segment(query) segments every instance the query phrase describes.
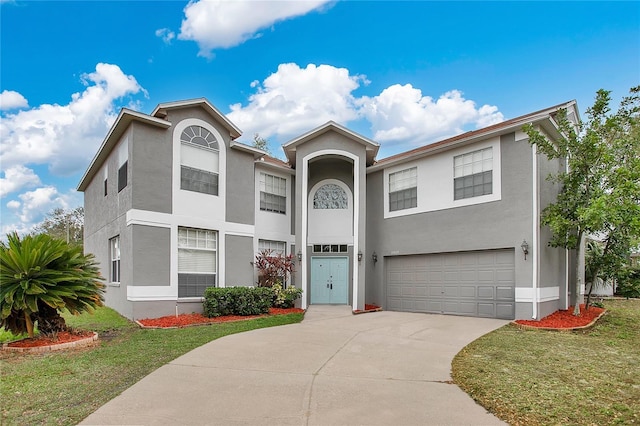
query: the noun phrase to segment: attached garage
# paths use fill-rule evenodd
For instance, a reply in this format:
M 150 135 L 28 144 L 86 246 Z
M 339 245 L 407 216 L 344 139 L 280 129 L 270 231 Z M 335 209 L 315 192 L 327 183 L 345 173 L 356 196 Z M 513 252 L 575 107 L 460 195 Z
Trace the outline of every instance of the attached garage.
M 515 255 L 513 249 L 508 249 L 401 256 L 386 257 L 386 277 L 387 309 L 393 311 L 422 312 L 508 319 L 515 318 Z

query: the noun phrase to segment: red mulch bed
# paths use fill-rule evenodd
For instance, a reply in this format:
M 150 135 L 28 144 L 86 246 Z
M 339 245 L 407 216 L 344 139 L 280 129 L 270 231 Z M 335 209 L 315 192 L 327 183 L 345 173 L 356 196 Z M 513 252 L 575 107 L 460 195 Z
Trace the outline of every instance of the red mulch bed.
M 304 309 L 294 308 L 285 309 L 281 308 L 269 308 L 269 314 L 244 316 L 233 315 L 209 318 L 201 314 L 196 313 L 165 316 L 158 318 L 137 320 L 137 322 L 146 327 L 153 327 L 166 328 L 181 327 L 204 324 L 238 321 L 262 317 L 269 315 L 282 315 L 294 313 L 303 313 Z
M 46 346 L 64 343 L 73 342 L 93 336 L 93 332 L 87 331 L 66 331 L 64 332 L 59 332 L 56 337 L 37 336 L 33 338 L 27 338 L 6 344 L 8 347 L 27 348 Z
M 371 304 L 365 304 L 365 309 L 363 310 L 356 310 L 352 312 L 356 313 L 360 313 L 374 311 L 379 310 L 380 308 L 379 306 Z
M 538 321 L 534 320 L 516 320 L 515 323 L 522 325 L 530 326 L 540 328 L 565 329 L 569 329 L 587 326 L 600 315 L 604 312 L 604 309 L 596 307 L 590 306 L 588 310 L 585 309 L 585 304 L 580 304 L 580 316 L 573 316 L 573 307 L 571 307 L 567 310 L 560 310 Z

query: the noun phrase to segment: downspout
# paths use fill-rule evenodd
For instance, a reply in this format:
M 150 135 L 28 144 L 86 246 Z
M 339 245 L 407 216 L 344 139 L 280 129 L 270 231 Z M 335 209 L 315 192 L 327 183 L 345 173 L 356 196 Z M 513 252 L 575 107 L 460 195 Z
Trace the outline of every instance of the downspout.
M 532 319 L 537 319 L 538 315 L 538 233 L 539 223 L 538 208 L 538 180 L 537 169 L 538 165 L 537 156 L 537 149 L 535 145 L 532 145 L 532 188 L 533 192 L 532 197 L 532 211 L 533 215 L 532 220 L 532 241 L 531 260 L 533 264 L 532 267 Z

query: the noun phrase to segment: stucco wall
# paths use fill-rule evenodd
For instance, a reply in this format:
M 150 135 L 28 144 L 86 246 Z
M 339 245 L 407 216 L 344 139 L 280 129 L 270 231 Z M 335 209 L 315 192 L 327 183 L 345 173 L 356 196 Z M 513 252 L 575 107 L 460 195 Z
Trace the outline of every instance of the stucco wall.
M 254 268 L 252 263 L 254 259 L 253 242 L 253 238 L 249 237 L 232 235 L 226 235 L 226 282 L 225 286 L 255 286 L 254 273 Z
M 171 245 L 171 229 L 164 227 L 157 227 L 137 225 L 132 225 L 133 251 L 133 276 L 132 285 L 139 286 L 170 286 Z

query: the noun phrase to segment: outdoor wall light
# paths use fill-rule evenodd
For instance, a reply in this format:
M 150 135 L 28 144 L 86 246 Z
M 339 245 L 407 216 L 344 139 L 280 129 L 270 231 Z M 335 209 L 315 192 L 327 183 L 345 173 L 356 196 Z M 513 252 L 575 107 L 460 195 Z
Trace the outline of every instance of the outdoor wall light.
M 527 255 L 529 252 L 529 245 L 526 240 L 523 240 L 522 244 L 521 245 L 522 250 L 524 254 L 524 260 L 526 260 L 527 256 Z
M 359 263 L 362 259 L 363 254 L 362 253 L 360 250 L 357 255 L 357 256 Z
M 302 260 L 302 252 L 300 251 L 298 251 L 297 256 L 299 262 L 303 261 Z
M 377 264 L 378 258 L 378 256 L 376 252 L 374 251 L 372 255 L 372 259 L 375 265 L 376 262 Z

